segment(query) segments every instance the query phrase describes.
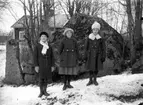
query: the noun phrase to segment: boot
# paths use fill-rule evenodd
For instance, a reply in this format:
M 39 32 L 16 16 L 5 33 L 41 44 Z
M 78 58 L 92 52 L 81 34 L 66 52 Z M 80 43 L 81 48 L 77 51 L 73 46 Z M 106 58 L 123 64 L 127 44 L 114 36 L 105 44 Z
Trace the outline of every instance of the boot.
M 45 83 L 43 87 L 43 92 L 45 96 L 49 96 L 51 94 L 47 93 L 46 88 L 47 90 L 47 83 Z
M 67 85 L 65 84 L 64 83 L 63 90 L 66 90 L 67 89 Z
M 64 79 L 64 83 L 63 90 L 66 90 L 67 88 L 67 76 L 65 74 Z
M 40 98 L 44 95 L 43 91 L 43 87 L 41 83 L 40 85 L 40 93 L 38 97 Z
M 92 85 L 93 83 L 92 76 L 91 78 L 90 76 L 89 81 L 86 86 Z
M 67 86 L 69 88 L 74 88 L 72 85 L 71 86 L 69 82 Z
M 69 75 L 68 80 L 67 87 L 70 88 L 74 88 L 72 87 L 74 86 L 70 85 L 71 77 Z
M 98 84 L 97 80 L 97 76 L 94 76 L 94 85 L 97 86 Z

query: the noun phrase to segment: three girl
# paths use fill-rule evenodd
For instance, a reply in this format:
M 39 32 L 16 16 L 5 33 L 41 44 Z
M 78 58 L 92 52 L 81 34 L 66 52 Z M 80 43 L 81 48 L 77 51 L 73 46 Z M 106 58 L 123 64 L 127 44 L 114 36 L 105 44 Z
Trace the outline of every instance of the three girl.
M 85 42 L 85 54 L 84 58 L 86 61 L 86 69 L 90 70 L 89 71 L 89 82 L 87 83 L 87 87 L 88 86 L 92 84 L 98 85 L 97 78 L 98 71 L 99 69 L 103 69 L 103 63 L 105 60 L 106 55 L 105 48 L 105 43 L 103 38 L 99 35 L 100 27 L 101 27 L 99 23 L 95 21 L 93 25 L 92 26 L 92 31 L 93 31 L 88 37 Z M 64 36 L 63 40 L 61 41 L 59 49 L 60 59 L 60 63 L 59 74 L 64 76 L 64 83 L 63 90 L 65 90 L 68 88 L 72 88 L 74 87 L 70 84 L 72 75 L 77 75 L 78 72 L 76 68 L 77 68 L 77 66 L 79 58 L 79 52 L 77 42 L 73 37 L 74 33 L 73 29 L 69 28 L 66 28 L 63 34 Z M 50 95 L 46 92 L 47 84 L 48 80 L 52 79 L 51 68 L 54 69 L 54 59 L 53 52 L 51 47 L 48 43 L 48 34 L 45 32 L 41 32 L 40 35 L 40 41 L 38 44 L 35 48 L 34 54 L 35 62 L 35 68 L 36 72 L 39 72 L 39 80 L 40 92 L 39 97 L 43 96 L 41 95 L 46 95 L 46 96 Z

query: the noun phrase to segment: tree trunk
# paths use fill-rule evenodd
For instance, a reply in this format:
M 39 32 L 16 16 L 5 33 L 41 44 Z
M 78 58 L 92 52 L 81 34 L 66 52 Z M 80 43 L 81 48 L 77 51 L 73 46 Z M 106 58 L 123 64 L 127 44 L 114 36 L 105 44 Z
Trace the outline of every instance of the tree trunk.
M 132 12 L 131 7 L 131 0 L 126 0 L 127 7 L 126 10 L 127 8 L 128 22 L 128 30 L 130 38 L 130 45 L 131 43 L 130 51 L 130 55 L 131 65 L 132 65 L 135 59 L 135 53 L 134 40 L 134 22 L 132 14 L 131 10 Z
M 141 33 L 142 35 L 142 28 L 141 30 L 142 26 L 141 18 L 142 16 L 142 0 L 141 1 L 139 0 L 136 1 L 135 12 L 136 10 L 135 17 L 135 32 L 134 30 L 135 34 L 134 33 L 135 37 L 135 42 L 136 48 L 137 46 L 140 42 L 141 40 L 139 39 L 142 39 Z

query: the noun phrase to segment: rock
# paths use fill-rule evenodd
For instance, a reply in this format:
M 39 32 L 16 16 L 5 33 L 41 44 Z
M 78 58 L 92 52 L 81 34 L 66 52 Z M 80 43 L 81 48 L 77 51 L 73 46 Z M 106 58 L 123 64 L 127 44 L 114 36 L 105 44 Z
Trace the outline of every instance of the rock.
M 134 63 L 132 67 L 133 69 L 137 68 L 142 65 L 143 65 L 143 56 L 141 56 L 140 59 L 139 59 Z
M 143 73 L 143 56 L 141 56 L 139 60 L 138 58 L 138 61 L 135 62 L 132 67 L 132 72 L 133 74 L 138 73 Z
M 25 62 L 22 62 L 21 66 L 22 64 L 22 69 L 23 73 L 34 75 L 35 73 L 35 72 L 32 65 Z
M 32 83 L 33 85 L 36 81 L 36 75 L 33 75 L 25 74 L 24 81 L 25 79 L 25 84 L 27 84 L 27 85 Z
M 58 72 L 58 68 L 56 66 L 56 68 L 52 73 L 52 81 L 55 82 L 60 80 L 61 78 L 61 77 Z
M 66 23 L 64 27 L 69 27 L 73 29 L 74 31 L 74 35 L 77 40 L 79 48 L 79 52 L 81 57 L 84 56 L 84 46 L 85 40 L 90 33 L 92 32 L 91 27 L 91 26 L 95 20 L 101 24 L 101 31 L 100 35 L 105 39 L 106 45 L 106 51 L 107 59 L 109 59 L 104 62 L 104 70 L 99 72 L 103 73 L 105 75 L 112 74 L 113 71 L 112 71 L 115 67 L 113 66 L 116 60 L 117 61 L 119 62 L 123 54 L 123 37 L 113 28 L 106 22 L 102 19 L 98 17 L 91 16 L 83 14 L 75 14 L 74 16 L 70 18 L 70 20 Z M 58 38 L 55 33 L 55 37 L 56 37 L 53 43 L 53 47 L 55 50 L 54 50 L 56 53 L 56 48 L 57 50 L 59 47 L 60 40 L 61 40 L 63 35 L 62 34 L 58 34 Z M 87 71 L 82 64 L 81 67 L 79 69 L 79 73 L 82 73 Z M 59 61 L 59 55 L 57 54 L 55 54 L 56 61 Z M 130 54 L 126 52 L 129 50 L 127 50 L 128 48 L 124 48 L 125 50 L 125 54 Z M 120 67 L 118 67 L 122 65 L 116 65 L 116 69 L 120 69 Z
M 6 46 L 6 69 L 5 74 L 4 83 L 13 84 L 20 85 L 24 83 L 24 82 L 20 73 L 20 71 L 17 58 L 16 59 L 17 54 L 16 56 L 17 52 L 17 50 L 16 46 L 12 46 L 7 43 Z
M 65 27 L 69 27 L 73 29 L 74 30 L 75 38 L 76 36 L 77 40 L 84 39 L 82 38 L 86 37 L 92 32 L 91 27 L 94 22 L 95 21 L 99 22 L 101 25 L 101 29 L 100 33 L 101 31 L 100 35 L 104 38 L 108 40 L 107 44 L 108 42 L 108 44 L 112 44 L 112 45 L 121 56 L 123 52 L 123 37 L 113 28 L 106 22 L 103 19 L 96 16 L 91 16 L 83 14 L 75 14 L 67 23 L 66 25 L 65 23 Z
M 25 42 L 20 42 L 19 45 L 20 52 L 19 50 L 20 55 L 20 59 L 21 61 L 19 62 L 26 62 L 28 64 L 32 64 L 32 53 L 31 55 L 30 50 L 28 46 L 27 41 L 23 41 Z
M 113 73 L 113 69 L 114 63 L 113 65 L 113 60 L 111 60 L 107 58 L 106 58 L 105 62 L 103 64 L 103 70 L 99 70 L 98 76 L 101 77 L 101 76 L 112 75 Z
M 140 60 L 138 61 L 134 64 L 133 63 L 132 69 L 134 69 L 138 68 L 141 64 Z

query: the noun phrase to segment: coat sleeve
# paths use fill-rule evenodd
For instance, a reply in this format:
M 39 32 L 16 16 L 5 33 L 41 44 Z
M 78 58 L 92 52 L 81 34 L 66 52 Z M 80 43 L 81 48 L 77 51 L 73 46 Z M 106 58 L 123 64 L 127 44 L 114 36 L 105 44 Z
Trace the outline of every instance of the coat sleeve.
M 39 66 L 38 59 L 38 48 L 39 47 L 35 46 L 34 51 L 34 66 Z
M 51 48 L 51 66 L 53 67 L 55 64 L 55 59 L 54 55 L 53 48 Z
M 59 51 L 60 56 L 63 51 L 64 48 L 63 39 L 60 44 Z
M 87 56 L 88 52 L 89 44 L 89 40 L 88 37 L 85 41 L 84 47 L 85 45 L 84 52 L 84 60 L 86 60 L 88 55 Z

